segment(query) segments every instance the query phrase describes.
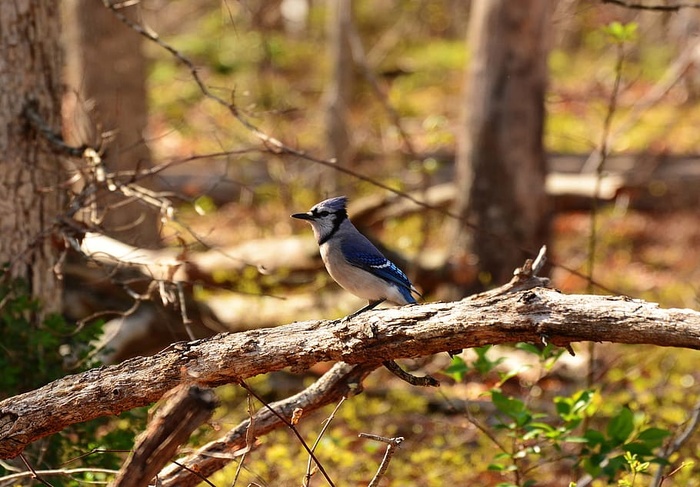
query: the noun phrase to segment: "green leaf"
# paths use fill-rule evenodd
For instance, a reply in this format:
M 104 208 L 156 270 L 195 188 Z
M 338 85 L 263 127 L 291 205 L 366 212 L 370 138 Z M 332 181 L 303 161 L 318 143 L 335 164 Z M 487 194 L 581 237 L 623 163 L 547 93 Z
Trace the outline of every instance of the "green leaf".
M 503 384 L 512 378 L 518 376 L 522 372 L 529 369 L 531 367 L 528 365 L 524 365 L 518 368 L 505 372 L 499 374 L 499 386 Z
M 591 390 L 584 390 L 576 393 L 569 397 L 555 397 L 554 401 L 557 413 L 564 421 L 571 422 L 579 421 L 583 419 L 588 408 L 591 404 L 595 393 Z
M 585 437 L 579 436 L 570 436 L 563 438 L 563 441 L 569 443 L 589 443 L 589 439 Z
M 603 28 L 604 32 L 610 36 L 615 43 L 622 43 L 634 40 L 637 34 L 638 24 L 633 22 L 625 24 L 615 21 Z
M 608 464 L 604 466 L 602 470 L 611 478 L 614 478 L 617 474 L 622 472 L 626 472 L 626 468 L 627 462 L 622 454 L 608 459 Z
M 637 436 L 637 440 L 643 442 L 650 447 L 653 448 L 657 447 L 661 445 L 664 439 L 671 435 L 671 433 L 669 430 L 658 428 L 652 427 L 644 430 Z
M 643 443 L 635 441 L 636 442 L 631 442 L 626 444 L 622 447 L 624 451 L 634 455 L 645 456 L 652 456 L 653 454 L 652 449 L 647 445 Z
M 499 453 L 494 456 L 494 460 L 509 460 L 513 457 L 512 456 L 510 453 L 502 452 L 503 453 Z
M 472 364 L 475 370 L 476 370 L 482 375 L 484 375 L 491 371 L 497 366 L 505 360 L 503 357 L 497 359 L 493 361 L 488 358 L 487 355 L 488 351 L 492 348 L 492 345 L 486 345 L 488 346 L 474 348 L 473 351 L 477 354 L 477 358 Z
M 212 213 L 217 210 L 216 204 L 212 198 L 208 196 L 200 196 L 194 201 L 193 206 L 194 210 L 198 215 L 203 216 L 207 214 Z
M 620 443 L 624 443 L 630 436 L 634 428 L 634 417 L 632 411 L 626 407 L 621 409 L 619 413 L 614 417 L 611 420 L 607 428 L 607 434 L 609 438 L 615 440 Z
M 498 390 L 492 390 L 491 393 L 493 403 L 497 410 L 514 420 L 517 426 L 523 426 L 532 420 L 532 414 L 528 411 L 524 402 L 518 399 L 512 398 L 506 396 Z
M 449 366 L 445 369 L 445 373 L 452 378 L 457 382 L 462 382 L 466 374 L 469 371 L 469 367 L 466 363 L 462 358 L 458 356 L 454 356 Z
M 530 431 L 537 431 L 550 432 L 556 430 L 552 426 L 546 423 L 536 422 L 534 422 L 529 425 Z
M 603 444 L 605 441 L 605 436 L 597 430 L 588 429 L 584 435 L 584 436 L 591 445 L 592 446 Z
M 524 342 L 520 342 L 515 345 L 516 349 L 528 352 L 538 356 L 540 356 L 542 352 L 542 347 L 537 347 L 536 345 L 529 343 Z

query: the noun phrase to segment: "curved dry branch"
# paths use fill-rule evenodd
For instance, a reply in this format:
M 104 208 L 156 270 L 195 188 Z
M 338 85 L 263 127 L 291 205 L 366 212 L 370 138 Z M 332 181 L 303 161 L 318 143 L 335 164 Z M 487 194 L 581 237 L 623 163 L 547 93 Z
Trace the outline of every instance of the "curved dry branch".
M 218 405 L 218 400 L 211 389 L 203 389 L 196 386 L 183 386 L 173 391 L 173 396 L 163 408 L 158 410 L 154 418 L 149 424 L 148 429 L 140 436 L 134 449 L 109 487 L 138 487 L 144 485 L 148 485 L 150 481 L 174 455 L 180 445 L 187 441 L 196 428 L 209 419 Z
M 255 438 L 262 436 L 277 428 L 288 425 L 283 418 L 289 421 L 295 410 L 302 409 L 304 416 L 324 406 L 361 392 L 363 379 L 379 365 L 362 364 L 354 365 L 339 362 L 308 388 L 293 396 L 273 403 L 258 411 L 252 418 L 252 426 L 249 418 L 231 430 L 222 438 L 209 443 L 190 455 L 165 468 L 157 477 L 161 485 L 182 487 L 198 485 L 203 477 L 209 476 L 253 447 L 252 442 Z
M 285 368 L 304 369 L 323 361 L 378 365 L 387 360 L 425 356 L 445 351 L 502 343 L 548 341 L 567 348 L 572 342 L 587 341 L 645 344 L 700 349 L 700 312 L 684 309 L 660 309 L 657 304 L 622 297 L 562 294 L 555 290 L 544 288 L 523 289 L 528 282 L 537 283 L 542 281 L 532 279 L 513 288 L 522 290 L 506 295 L 487 293 L 455 302 L 440 302 L 367 312 L 349 320 L 299 322 L 276 328 L 249 331 L 235 334 L 223 333 L 209 339 L 177 343 L 154 356 L 130 359 L 118 365 L 99 368 L 57 380 L 43 387 L 0 402 L 0 458 L 15 457 L 30 443 L 72 424 L 107 415 L 112 415 L 157 401 L 167 391 L 183 383 L 195 383 L 209 387 L 238 382 L 253 376 Z

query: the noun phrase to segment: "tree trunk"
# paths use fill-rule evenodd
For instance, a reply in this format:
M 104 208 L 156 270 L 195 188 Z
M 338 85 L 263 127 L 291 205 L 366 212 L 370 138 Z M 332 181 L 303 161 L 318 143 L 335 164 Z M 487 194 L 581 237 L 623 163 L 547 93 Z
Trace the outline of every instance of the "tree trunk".
M 147 169 L 151 164 L 150 149 L 143 139 L 148 120 L 146 84 L 147 63 L 142 51 L 142 37 L 124 24 L 99 0 L 64 0 L 64 13 L 66 27 L 65 38 L 67 49 L 66 78 L 69 90 L 64 107 L 68 141 L 74 145 L 88 144 L 92 146 L 99 144 L 103 134 L 108 134 L 105 161 L 108 171 L 114 172 Z M 137 200 L 116 209 L 110 207 L 126 199 L 122 194 L 103 194 L 98 197 L 98 205 L 105 217 L 102 223 L 106 234 L 130 244 L 147 248 L 156 248 L 160 245 L 158 211 Z M 138 6 L 119 10 L 136 21 Z M 139 185 L 154 186 L 149 180 L 138 180 Z
M 326 141 L 330 156 L 336 160 L 336 164 L 346 166 L 350 158 L 351 144 L 350 128 L 348 122 L 348 110 L 352 87 L 353 65 L 352 53 L 350 43 L 350 33 L 352 18 L 352 4 L 350 0 L 331 0 L 328 4 L 328 45 L 332 71 L 329 79 L 325 102 L 326 120 Z M 329 192 L 336 192 L 339 188 L 338 179 L 339 173 L 324 168 L 324 181 L 322 181 L 322 191 Z
M 16 0 L 0 3 L 0 123 L 3 128 L 0 132 L 0 255 L 0 264 L 10 262 L 9 275 L 25 280 L 29 285 L 32 295 L 42 301 L 42 312 L 59 311 L 61 299 L 60 284 L 53 271 L 57 253 L 51 239 L 51 229 L 55 222 L 62 200 L 58 185 L 61 180 L 61 159 L 55 154 L 51 153 L 42 137 L 31 127 L 23 112 L 30 104 L 51 130 L 60 133 L 61 119 L 60 103 L 62 95 L 59 4 L 53 0 Z
M 481 286 L 504 281 L 523 258 L 535 252 L 548 238 L 548 208 L 544 185 L 546 168 L 542 137 L 544 122 L 544 98 L 546 86 L 549 17 L 552 6 L 549 1 L 529 0 L 510 2 L 503 0 L 475 0 L 472 5 L 468 42 L 473 54 L 467 75 L 461 131 L 458 136 L 458 148 L 456 165 L 457 193 L 456 210 L 462 219 L 458 225 L 452 249 L 454 262 L 467 262 L 465 254 L 471 250 L 476 256 Z M 471 228 L 465 224 L 465 218 L 473 224 Z

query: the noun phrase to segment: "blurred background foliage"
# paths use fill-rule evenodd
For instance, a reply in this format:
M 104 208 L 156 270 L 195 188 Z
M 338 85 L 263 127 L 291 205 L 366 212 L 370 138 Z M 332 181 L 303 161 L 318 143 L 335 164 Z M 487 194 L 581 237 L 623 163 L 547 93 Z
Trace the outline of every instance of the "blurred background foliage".
M 403 364 L 441 378 L 440 390 L 415 389 L 380 370 L 368 377 L 363 394 L 345 401 L 316 453 L 338 485 L 367 485 L 385 448 L 356 437 L 361 432 L 407 438 L 391 463 L 383 485 L 570 485 L 650 485 L 665 446 L 683 431 L 700 401 L 697 351 L 601 344 L 589 358 L 585 345 L 575 346 L 576 358 L 535 347 L 496 347 L 466 352 L 453 361 L 446 354 Z M 397 189 L 411 190 L 450 180 L 465 68 L 471 55 L 465 40 L 470 3 L 451 0 L 354 1 L 354 20 L 372 69 L 376 73 L 416 150 L 408 156 L 389 116 L 357 69 L 349 112 L 354 144 L 352 169 Z M 278 2 L 240 2 L 205 0 L 147 0 L 141 6 L 144 23 L 193 62 L 212 93 L 233 102 L 255 125 L 291 146 L 325 156 L 323 101 L 330 69 L 326 49 L 326 2 L 312 1 L 303 26 L 285 24 Z M 626 41 L 622 83 L 612 130 L 630 115 L 697 34 L 700 17 L 692 8 L 674 13 L 639 12 L 588 1 L 557 1 L 551 29 L 550 78 L 546 99 L 545 145 L 548 153 L 590 154 L 598 145 L 615 75 L 616 51 L 608 31 L 613 22 L 636 26 L 635 37 Z M 183 239 L 196 250 L 201 243 L 182 228 L 184 223 L 214 248 L 263 237 L 279 237 L 308 231 L 287 218 L 289 213 L 304 210 L 326 195 L 319 185 L 319 168 L 310 162 L 253 150 L 247 153 L 186 162 L 163 173 L 160 183 L 192 197 L 179 208 L 179 222 L 170 222 L 163 234 L 173 246 Z M 646 213 L 614 203 L 599 210 L 594 278 L 618 293 L 658 302 L 665 307 L 698 307 L 700 240 L 697 209 Z M 154 43 L 147 43 L 149 112 L 147 142 L 157 162 L 255 146 L 255 139 L 222 106 L 207 99 L 178 60 Z M 683 78 L 616 138 L 610 152 L 694 155 L 700 152 L 697 66 L 690 64 Z M 216 485 L 261 485 L 299 485 L 306 469 L 306 454 L 288 430 L 279 430 L 260 439 L 260 446 L 246 456 L 240 474 L 234 462 L 210 480 Z M 410 259 L 416 252 L 439 252 L 446 242 L 441 230 L 444 217 L 432 213 L 428 219 L 416 215 L 372 225 L 373 235 Z M 557 213 L 553 219 L 551 256 L 570 267 L 584 271 L 590 220 L 587 210 Z M 60 433 L 62 440 L 81 441 L 79 451 L 127 449 L 135 431 L 142 429 L 145 413 L 137 410 L 132 417 L 88 426 L 78 435 Z M 218 389 L 223 404 L 213 421 L 192 437 L 195 448 L 246 418 L 246 392 L 234 385 Z M 663 485 L 700 486 L 700 436 L 695 434 L 667 459 L 674 474 Z M 309 384 L 328 367 L 320 364 L 303 377 L 278 372 L 250 383 L 269 402 L 284 397 Z M 243 292 L 285 295 L 286 291 L 276 280 L 261 284 L 258 273 L 235 275 Z M 567 292 L 586 292 L 586 281 L 554 266 L 553 285 Z M 331 407 L 302 419 L 299 430 L 311 444 Z M 35 455 L 36 468 L 53 467 L 79 455 L 55 445 L 52 456 Z M 348 178 L 343 186 L 354 199 L 379 191 L 369 183 Z M 123 456 L 98 453 L 88 456 L 88 464 L 118 467 Z M 322 289 L 332 285 L 322 273 L 311 286 Z M 65 362 L 45 374 L 44 381 L 52 380 Z M 77 485 L 77 480 L 63 479 L 54 485 Z M 21 392 L 14 383 L 3 395 Z M 43 331 L 49 338 L 56 333 L 52 326 Z

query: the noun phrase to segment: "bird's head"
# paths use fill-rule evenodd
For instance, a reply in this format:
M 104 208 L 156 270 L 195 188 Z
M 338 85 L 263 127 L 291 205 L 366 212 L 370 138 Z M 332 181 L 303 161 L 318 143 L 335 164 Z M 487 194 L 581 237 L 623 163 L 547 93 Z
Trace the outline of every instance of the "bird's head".
M 346 208 L 347 202 L 347 197 L 341 196 L 325 200 L 316 204 L 307 213 L 296 213 L 291 215 L 291 217 L 308 221 L 312 227 L 319 244 L 321 244 L 328 240 L 338 229 L 343 221 L 347 219 L 347 212 Z

